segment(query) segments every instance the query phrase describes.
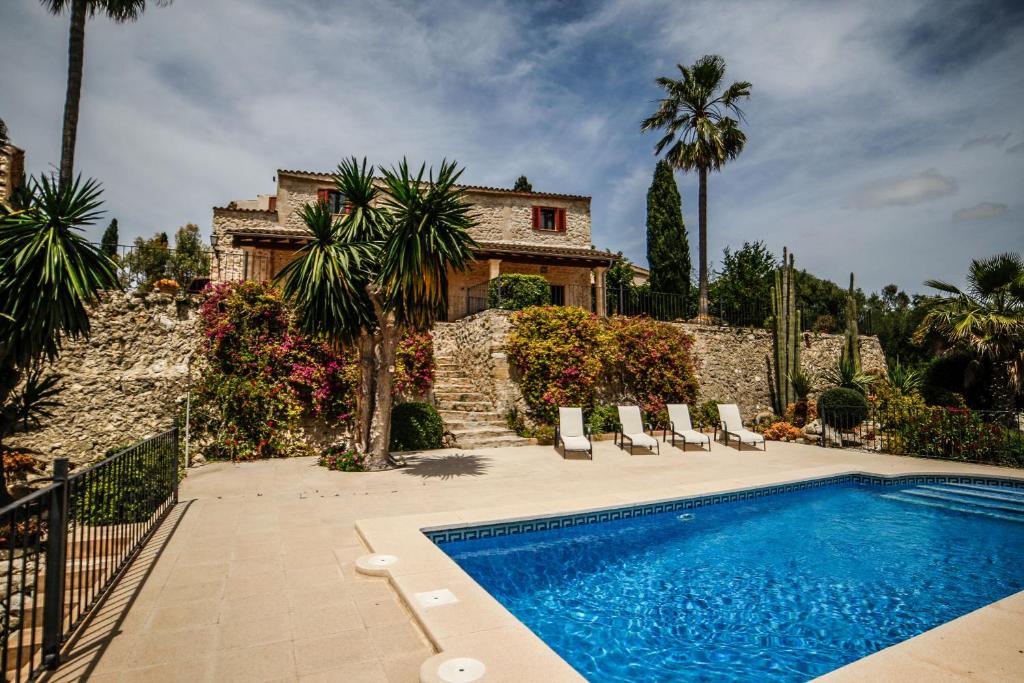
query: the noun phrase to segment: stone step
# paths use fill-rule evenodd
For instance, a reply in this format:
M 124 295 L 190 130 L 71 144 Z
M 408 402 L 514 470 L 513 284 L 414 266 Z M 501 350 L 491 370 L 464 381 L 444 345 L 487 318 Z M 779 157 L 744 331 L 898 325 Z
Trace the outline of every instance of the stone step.
M 510 433 L 510 435 L 504 436 L 487 437 L 478 439 L 466 439 L 457 441 L 456 447 L 465 449 L 476 448 L 488 448 L 518 446 L 525 446 L 530 444 L 529 440 Z
M 450 410 L 472 412 L 489 412 L 493 411 L 493 405 L 487 401 L 467 401 L 437 400 L 437 408 L 440 410 Z
M 439 413 L 443 420 L 456 419 L 479 420 L 479 421 L 496 420 L 505 421 L 505 417 L 492 409 L 481 411 L 472 411 L 444 409 L 439 409 Z
M 439 401 L 445 400 L 449 401 L 476 402 L 485 402 L 488 400 L 486 396 L 479 392 L 469 390 L 453 389 L 445 389 L 440 391 L 435 389 L 434 394 L 435 399 Z
M 482 425 L 474 423 L 460 428 L 453 428 L 450 430 L 460 442 L 464 439 L 475 440 L 489 437 L 515 435 L 506 425 Z
M 444 420 L 445 428 L 453 433 L 456 433 L 476 428 L 501 429 L 508 431 L 506 420 L 497 418 L 489 420 L 450 418 Z

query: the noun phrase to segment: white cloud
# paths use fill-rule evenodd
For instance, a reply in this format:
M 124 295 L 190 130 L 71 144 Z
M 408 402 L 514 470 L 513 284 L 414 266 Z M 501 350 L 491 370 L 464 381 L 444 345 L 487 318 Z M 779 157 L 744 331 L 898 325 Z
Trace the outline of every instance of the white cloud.
M 908 176 L 891 178 L 869 183 L 852 197 L 850 204 L 853 208 L 874 209 L 891 206 L 913 206 L 956 193 L 958 187 L 955 179 L 940 174 L 934 168 L 926 171 Z
M 953 220 L 960 222 L 989 219 L 1004 216 L 1008 210 L 1007 204 L 987 202 L 982 202 L 972 207 L 964 208 L 959 209 L 953 212 Z

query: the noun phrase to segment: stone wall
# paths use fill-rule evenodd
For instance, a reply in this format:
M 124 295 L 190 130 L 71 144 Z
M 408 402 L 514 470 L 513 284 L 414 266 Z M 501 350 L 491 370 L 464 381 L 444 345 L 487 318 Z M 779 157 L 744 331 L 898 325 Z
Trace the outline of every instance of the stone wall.
M 772 333 L 768 330 L 744 328 L 714 327 L 685 324 L 678 324 L 693 336 L 700 390 L 698 401 L 713 400 L 738 404 L 746 418 L 752 418 L 756 413 L 772 410 L 767 359 L 772 355 Z M 833 367 L 839 358 L 844 336 L 835 334 L 818 334 L 807 332 L 801 336 L 801 366 L 805 373 L 818 378 L 826 368 Z M 863 369 L 885 371 L 884 355 L 877 338 L 862 335 L 860 339 Z M 815 393 L 823 387 L 815 387 Z
M 142 298 L 124 294 L 111 294 L 90 312 L 92 334 L 89 341 L 69 341 L 52 370 L 62 375 L 63 391 L 58 398 L 63 404 L 40 430 L 16 435 L 6 440 L 7 445 L 33 450 L 42 458 L 66 457 L 77 463 L 87 462 L 103 456 L 108 449 L 126 445 L 171 427 L 177 402 L 184 399 L 188 384 L 189 367 L 200 339 L 197 307 L 189 302 L 178 303 L 167 295 L 155 294 Z
M 767 330 L 759 330 L 678 324 L 694 338 L 700 402 L 711 400 L 738 404 L 746 419 L 752 419 L 757 413 L 771 410 L 767 358 L 771 356 L 772 334 Z M 510 312 L 489 310 L 459 321 L 440 326 L 435 333 L 436 354 L 451 356 L 459 360 L 473 378 L 476 390 L 490 397 L 501 413 L 515 407 L 525 411 L 526 404 L 514 380 L 514 368 L 510 367 L 504 348 L 510 325 Z M 843 335 L 806 333 L 802 336 L 801 361 L 803 370 L 817 377 L 825 369 L 834 365 L 840 354 Z M 876 337 L 860 336 L 864 370 L 885 370 L 884 354 Z

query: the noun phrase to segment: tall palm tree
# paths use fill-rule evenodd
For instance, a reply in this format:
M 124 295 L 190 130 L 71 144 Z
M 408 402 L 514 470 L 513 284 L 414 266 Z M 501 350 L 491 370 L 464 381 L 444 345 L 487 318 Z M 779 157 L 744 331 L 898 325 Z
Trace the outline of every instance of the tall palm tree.
M 669 148 L 664 157 L 673 167 L 687 172 L 697 170 L 699 177 L 699 316 L 706 317 L 708 312 L 707 221 L 707 176 L 709 171 L 718 171 L 728 161 L 736 158 L 744 148 L 746 137 L 737 124 L 744 118 L 737 101 L 750 96 L 751 84 L 745 81 L 735 82 L 719 93 L 726 70 L 725 59 L 716 55 L 706 55 L 689 67 L 677 65 L 681 78 L 658 77 L 656 82 L 666 93 L 655 113 L 641 123 L 641 132 L 662 129 L 666 131 L 655 147 L 656 155 Z
M 996 409 L 1011 411 L 1015 408 L 1015 396 L 1021 389 L 1024 378 L 1024 260 L 1019 253 L 1004 253 L 989 258 L 973 260 L 968 273 L 966 291 L 942 280 L 927 280 L 924 285 L 938 290 L 946 295 L 932 302 L 915 335 L 916 340 L 922 341 L 929 335 L 937 336 L 948 350 L 962 350 L 991 361 L 994 375 L 991 390 L 992 403 Z
M 75 180 L 63 189 L 53 180 L 44 176 L 39 181 L 31 180 L 25 193 L 26 200 L 21 210 L 0 215 L 0 408 L 0 435 L 9 432 L 11 397 L 25 372 L 31 373 L 41 361 L 56 359 L 65 338 L 89 338 L 90 326 L 87 305 L 97 302 L 100 291 L 119 287 L 114 263 L 80 233 L 101 216 L 100 185 L 94 181 Z M 10 500 L 0 467 L 0 503 Z
M 147 0 L 40 0 L 41 4 L 54 15 L 60 15 L 70 7 L 69 52 L 67 86 L 63 124 L 59 184 L 61 188 L 67 186 L 72 180 L 84 63 L 85 26 L 87 18 L 99 13 L 118 23 L 137 20 L 145 10 Z M 156 5 L 167 5 L 173 0 L 156 0 Z
M 374 168 L 352 158 L 341 163 L 334 177 L 336 187 L 346 198 L 348 212 L 336 220 L 324 202 L 305 206 L 301 215 L 313 239 L 277 277 L 286 299 L 295 304 L 299 325 L 304 331 L 323 336 L 336 345 L 357 342 L 360 360 L 360 382 L 357 398 L 355 439 L 357 449 L 366 454 L 369 469 L 388 468 L 394 363 L 399 339 L 402 331 L 429 329 L 447 305 L 447 269 L 467 269 L 474 243 L 467 230 L 473 224 L 463 192 L 456 184 L 461 173 L 454 162 L 442 162 L 436 177 L 423 166 L 414 175 L 404 160 L 395 169 L 381 171 L 380 187 L 374 180 Z

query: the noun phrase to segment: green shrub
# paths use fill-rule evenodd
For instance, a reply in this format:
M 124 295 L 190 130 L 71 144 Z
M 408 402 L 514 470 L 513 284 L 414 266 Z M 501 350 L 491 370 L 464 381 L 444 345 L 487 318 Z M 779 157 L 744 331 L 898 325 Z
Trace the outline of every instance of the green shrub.
M 610 339 L 606 325 L 594 315 L 576 307 L 549 306 L 531 308 L 516 312 L 512 317 L 512 329 L 505 347 L 519 374 L 519 383 L 532 418 L 548 425 L 556 423 L 559 406 L 580 406 L 586 414 L 594 405 L 597 389 L 606 364 L 605 357 Z
M 714 428 L 719 424 L 720 420 L 717 400 L 708 400 L 691 409 L 691 421 L 696 429 L 703 427 L 710 428 Z
M 394 406 L 392 413 L 390 449 L 396 451 L 415 451 L 441 448 L 444 430 L 443 422 L 437 410 L 430 404 L 418 402 L 408 402 Z
M 534 306 L 547 306 L 551 304 L 551 292 L 550 285 L 544 277 L 537 275 L 506 274 L 490 281 L 488 289 L 488 306 L 493 308 L 518 311 Z
M 331 470 L 349 472 L 360 472 L 365 471 L 365 456 L 353 450 L 348 449 L 345 445 L 329 447 L 320 457 L 318 463 L 319 465 Z
M 860 391 L 850 388 L 834 387 L 823 392 L 818 400 L 818 413 L 823 422 L 827 425 L 842 430 L 849 430 L 860 424 L 868 417 L 868 406 L 867 399 Z
M 95 525 L 105 525 L 142 522 L 148 520 L 168 497 L 172 494 L 177 474 L 173 460 L 175 456 L 173 443 L 153 441 L 151 448 L 145 448 L 126 453 L 111 463 L 97 469 L 79 480 L 77 492 L 82 496 L 75 504 L 78 509 L 72 509 L 70 515 L 79 522 Z M 107 455 L 113 455 L 123 449 L 109 449 Z
M 613 433 L 619 431 L 620 425 L 617 408 L 616 406 L 598 405 L 593 408 L 587 418 L 587 425 L 592 434 Z

